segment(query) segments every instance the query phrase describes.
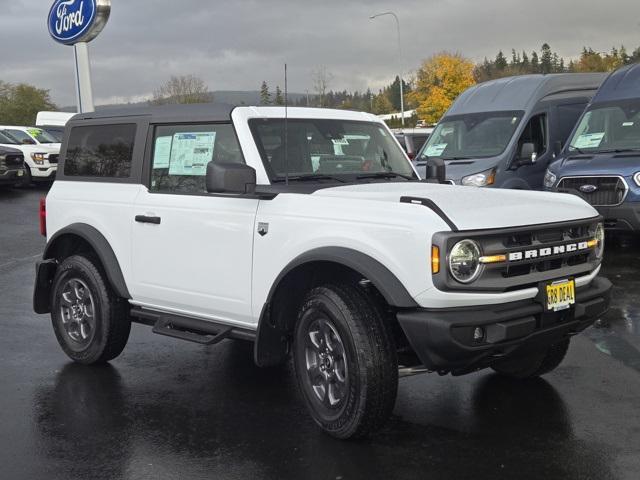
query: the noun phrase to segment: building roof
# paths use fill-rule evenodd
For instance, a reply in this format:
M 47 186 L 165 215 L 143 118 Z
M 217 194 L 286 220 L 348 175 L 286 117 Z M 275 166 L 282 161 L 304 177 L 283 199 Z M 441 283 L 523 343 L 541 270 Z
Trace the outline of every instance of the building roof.
M 527 110 L 543 99 L 551 95 L 567 92 L 597 90 L 607 76 L 603 73 L 575 74 L 527 75 L 503 78 L 482 83 L 472 87 L 461 94 L 447 113 L 447 115 L 455 115 L 496 111 Z

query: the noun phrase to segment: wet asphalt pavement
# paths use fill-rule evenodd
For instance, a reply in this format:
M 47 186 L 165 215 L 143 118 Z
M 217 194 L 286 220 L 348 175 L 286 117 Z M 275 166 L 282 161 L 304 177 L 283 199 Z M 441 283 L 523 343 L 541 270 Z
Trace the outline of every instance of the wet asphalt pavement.
M 264 371 L 253 366 L 249 345 L 230 342 L 208 348 L 154 335 L 148 327 L 134 325 L 126 351 L 108 366 L 96 368 L 71 364 L 58 347 L 48 317 L 32 314 L 31 299 L 35 260 L 45 244 L 38 232 L 37 203 L 44 190 L 0 191 L 0 479 L 285 479 L 468 479 L 640 479 L 640 241 L 608 246 L 605 273 L 615 284 L 613 308 L 600 324 L 574 339 L 568 356 L 559 369 L 541 379 L 522 383 L 508 382 L 486 371 L 459 378 L 424 375 L 401 380 L 394 416 L 380 434 L 365 442 L 341 442 L 322 435 L 313 425 L 300 400 L 290 367 Z

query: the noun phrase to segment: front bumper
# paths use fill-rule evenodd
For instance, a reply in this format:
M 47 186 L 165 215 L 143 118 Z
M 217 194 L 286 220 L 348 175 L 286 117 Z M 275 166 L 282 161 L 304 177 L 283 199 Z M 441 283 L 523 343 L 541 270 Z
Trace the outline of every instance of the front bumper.
M 603 216 L 606 230 L 611 230 L 633 232 L 640 232 L 640 202 L 625 202 L 618 206 L 604 207 L 596 207 L 599 213 Z
M 0 184 L 6 185 L 7 184 L 11 184 L 13 185 L 22 183 L 26 177 L 24 169 L 20 168 L 16 168 L 18 169 L 0 170 Z
M 576 289 L 576 304 L 567 310 L 559 312 L 546 312 L 541 301 L 534 299 L 498 305 L 430 310 L 426 308 L 397 312 L 397 318 L 413 349 L 423 364 L 428 368 L 443 373 L 464 374 L 487 367 L 498 360 L 514 354 L 544 349 L 584 330 L 608 310 L 610 303 L 611 282 L 603 277 L 596 277 L 589 285 Z M 480 341 L 474 343 L 473 334 L 476 327 L 483 327 L 486 336 Z
M 57 166 L 51 166 L 43 165 L 45 166 L 30 167 L 31 175 L 33 181 L 44 180 L 54 180 L 57 172 Z

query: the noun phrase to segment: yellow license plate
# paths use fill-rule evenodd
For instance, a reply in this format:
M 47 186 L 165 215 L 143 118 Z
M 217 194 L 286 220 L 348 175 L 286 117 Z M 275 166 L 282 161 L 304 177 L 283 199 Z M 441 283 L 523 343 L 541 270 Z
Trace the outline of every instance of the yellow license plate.
M 571 305 L 575 304 L 575 280 L 562 280 L 564 281 L 555 282 L 546 286 L 547 305 L 547 309 L 555 312 L 567 309 L 571 307 Z

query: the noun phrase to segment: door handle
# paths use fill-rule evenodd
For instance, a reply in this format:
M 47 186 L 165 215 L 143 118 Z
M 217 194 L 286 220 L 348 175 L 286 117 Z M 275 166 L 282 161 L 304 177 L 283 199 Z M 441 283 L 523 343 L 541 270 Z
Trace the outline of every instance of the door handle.
M 135 217 L 135 221 L 139 223 L 147 223 L 151 224 L 160 225 L 161 223 L 161 217 L 153 216 L 138 215 Z

